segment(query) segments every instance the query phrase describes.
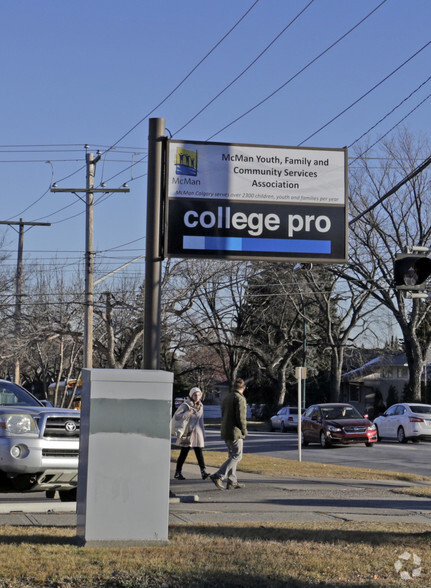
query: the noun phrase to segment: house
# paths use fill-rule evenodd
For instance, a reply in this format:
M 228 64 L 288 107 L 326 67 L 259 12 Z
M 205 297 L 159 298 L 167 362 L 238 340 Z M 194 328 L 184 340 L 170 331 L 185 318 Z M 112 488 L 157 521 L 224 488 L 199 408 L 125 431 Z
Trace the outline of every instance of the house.
M 366 412 L 370 412 L 374 405 L 375 393 L 378 389 L 385 403 L 388 396 L 389 389 L 392 387 L 396 390 L 400 399 L 405 387 L 409 380 L 409 370 L 405 353 L 397 353 L 393 354 L 383 354 L 369 361 L 359 368 L 350 371 L 343 374 L 341 380 L 341 400 L 349 402 Z M 424 372 L 423 379 L 428 381 L 431 374 L 430 367 L 427 362 L 427 368 Z

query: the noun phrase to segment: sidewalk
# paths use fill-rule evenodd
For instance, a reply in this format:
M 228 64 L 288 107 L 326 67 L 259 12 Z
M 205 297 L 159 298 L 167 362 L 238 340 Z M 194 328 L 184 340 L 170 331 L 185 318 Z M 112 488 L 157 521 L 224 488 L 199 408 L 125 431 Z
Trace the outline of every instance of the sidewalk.
M 238 472 L 240 480 L 246 487 L 237 490 L 219 491 L 209 479 L 202 481 L 197 463 L 184 464 L 183 473 L 187 480 L 179 481 L 173 478 L 175 464 L 171 464 L 171 491 L 174 495 L 170 500 L 170 523 L 197 524 L 201 523 L 270 522 L 310 522 L 359 521 L 417 523 L 431 525 L 431 499 L 396 493 L 396 489 L 418 485 L 401 481 L 374 481 L 313 479 L 303 478 L 272 478 L 255 474 Z M 7 495 L 0 501 L 0 525 L 63 526 L 76 526 L 76 504 L 47 500 L 32 504 L 7 501 Z M 215 468 L 208 468 L 212 473 Z
M 254 474 L 238 472 L 238 477 L 245 487 L 237 490 L 219 491 L 209 479 L 204 481 L 200 479 L 200 473 L 197 465 L 185 463 L 182 474 L 188 479 L 179 482 L 172 477 L 171 490 L 177 497 L 177 502 L 171 500 L 170 511 L 170 522 L 196 523 L 235 522 L 315 522 L 340 521 L 359 521 L 417 523 L 431 525 L 431 499 L 396 493 L 396 489 L 416 485 L 408 482 L 398 481 L 373 481 L 313 479 L 301 478 L 270 478 Z

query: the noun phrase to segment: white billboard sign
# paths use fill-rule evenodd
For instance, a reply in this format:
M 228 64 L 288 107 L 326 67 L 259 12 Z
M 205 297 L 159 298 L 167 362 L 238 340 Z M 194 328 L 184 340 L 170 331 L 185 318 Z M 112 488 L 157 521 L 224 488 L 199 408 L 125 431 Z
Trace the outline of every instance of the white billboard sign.
M 343 261 L 347 256 L 347 149 L 321 149 L 181 141 L 168 141 L 166 189 L 167 197 L 167 232 L 166 254 L 172 256 L 226 257 L 242 259 L 248 257 L 298 260 Z

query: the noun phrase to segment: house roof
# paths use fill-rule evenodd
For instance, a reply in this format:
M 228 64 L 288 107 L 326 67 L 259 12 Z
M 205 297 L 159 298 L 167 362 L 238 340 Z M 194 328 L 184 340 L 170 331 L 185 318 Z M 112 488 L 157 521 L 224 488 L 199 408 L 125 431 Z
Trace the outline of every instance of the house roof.
M 371 360 L 360 367 L 342 374 L 342 380 L 349 380 L 355 377 L 363 377 L 376 371 L 383 366 L 406 366 L 407 364 L 406 353 L 400 353 L 398 354 L 393 354 L 381 355 Z

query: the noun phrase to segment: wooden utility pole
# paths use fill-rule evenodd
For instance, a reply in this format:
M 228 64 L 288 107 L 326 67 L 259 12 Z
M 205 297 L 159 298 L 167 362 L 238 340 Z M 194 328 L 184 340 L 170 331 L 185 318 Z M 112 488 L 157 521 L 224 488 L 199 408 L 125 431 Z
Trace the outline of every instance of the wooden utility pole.
M 94 191 L 95 161 L 92 153 L 87 153 L 86 209 L 85 268 L 85 311 L 83 349 L 84 350 L 83 367 L 88 368 L 92 368 L 93 332 L 94 289 Z M 101 158 L 98 156 L 97 161 Z
M 78 193 L 85 193 L 86 214 L 85 247 L 85 302 L 83 354 L 83 368 L 92 369 L 93 347 L 93 320 L 94 298 L 94 258 L 95 254 L 94 249 L 94 194 L 99 193 L 107 194 L 110 193 L 119 193 L 130 192 L 129 188 L 125 185 L 121 188 L 116 189 L 102 188 L 94 189 L 95 167 L 96 163 L 100 160 L 101 156 L 99 153 L 95 159 L 93 153 L 86 153 L 87 172 L 85 189 L 57 188 L 55 183 L 51 189 L 52 193 L 61 192 L 75 193 L 82 201 L 84 201 Z
M 51 226 L 51 223 L 31 222 L 24 222 L 23 217 L 18 221 L 0 221 L 0 224 L 6 224 L 12 226 L 19 225 L 18 257 L 17 261 L 16 282 L 15 309 L 15 332 L 17 337 L 19 336 L 21 323 L 22 309 L 21 307 L 22 303 L 22 285 L 23 263 L 24 231 L 24 226 Z M 20 363 L 18 355 L 16 353 L 14 373 L 14 382 L 20 385 Z

